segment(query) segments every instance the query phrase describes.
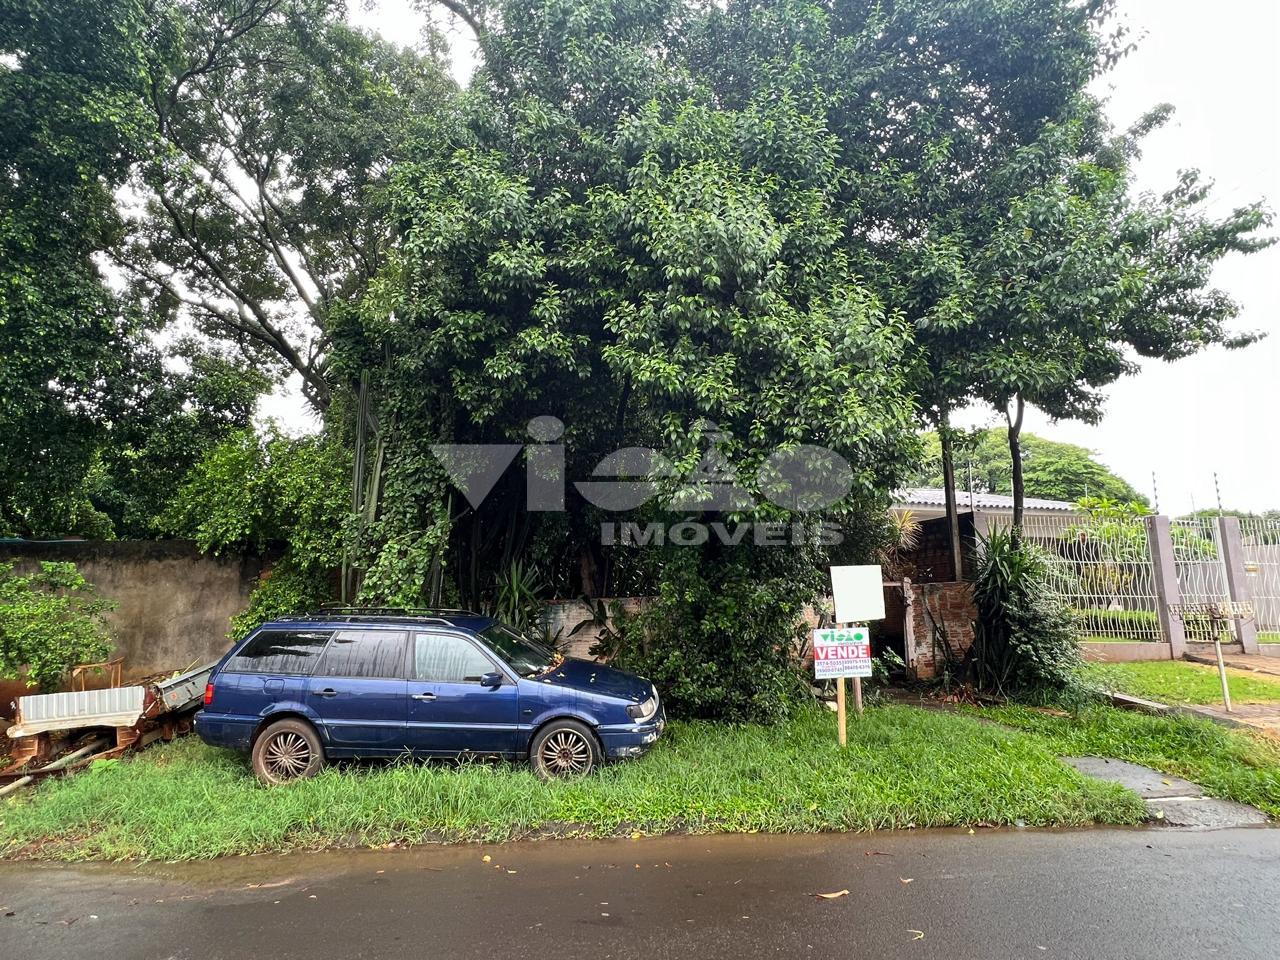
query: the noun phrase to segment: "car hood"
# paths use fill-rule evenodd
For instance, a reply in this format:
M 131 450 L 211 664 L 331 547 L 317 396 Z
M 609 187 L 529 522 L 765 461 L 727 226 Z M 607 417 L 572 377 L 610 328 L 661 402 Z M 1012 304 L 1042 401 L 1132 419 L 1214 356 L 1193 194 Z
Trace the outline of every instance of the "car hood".
M 549 672 L 538 677 L 536 681 L 597 694 L 625 699 L 634 702 L 641 702 L 649 697 L 652 687 L 651 683 L 634 675 L 596 662 L 567 657 L 561 664 Z

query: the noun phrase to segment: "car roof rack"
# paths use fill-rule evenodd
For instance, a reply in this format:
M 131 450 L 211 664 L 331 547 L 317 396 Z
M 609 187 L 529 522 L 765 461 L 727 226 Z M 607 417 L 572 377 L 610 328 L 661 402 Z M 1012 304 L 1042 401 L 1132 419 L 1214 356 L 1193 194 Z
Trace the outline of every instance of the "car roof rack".
M 340 614 L 363 616 L 408 616 L 412 617 L 449 615 L 456 616 L 481 617 L 485 615 L 467 609 L 436 607 L 367 606 L 361 606 L 337 604 L 323 604 L 315 615 Z

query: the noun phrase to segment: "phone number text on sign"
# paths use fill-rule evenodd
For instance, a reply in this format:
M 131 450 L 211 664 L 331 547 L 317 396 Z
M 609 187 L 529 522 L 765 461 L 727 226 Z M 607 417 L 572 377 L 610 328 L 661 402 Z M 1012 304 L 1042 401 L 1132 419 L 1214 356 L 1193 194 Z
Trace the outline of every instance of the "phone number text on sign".
M 816 680 L 843 677 L 872 677 L 872 663 L 870 639 L 866 627 L 816 629 L 813 634 L 814 666 Z

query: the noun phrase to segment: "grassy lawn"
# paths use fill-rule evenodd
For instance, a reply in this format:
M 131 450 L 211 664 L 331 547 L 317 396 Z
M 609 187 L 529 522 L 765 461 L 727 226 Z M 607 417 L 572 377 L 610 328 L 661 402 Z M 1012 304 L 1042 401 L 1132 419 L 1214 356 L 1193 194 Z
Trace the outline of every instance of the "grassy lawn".
M 1228 729 L 1203 719 L 1186 717 L 1160 717 L 1108 707 L 1091 707 L 1063 717 L 1023 707 L 1009 706 L 977 710 L 978 714 L 1036 736 L 1049 749 L 1061 755 L 1109 757 L 1139 763 L 1195 782 L 1212 795 L 1254 805 L 1275 817 L 1280 817 L 1280 744 L 1265 736 Z
M 918 826 L 993 824 L 1065 825 L 1138 822 L 1145 810 L 1135 794 L 1081 776 L 1056 760 L 1055 744 L 958 714 L 889 706 L 869 710 L 861 720 L 851 720 L 849 746 L 837 748 L 834 716 L 814 709 L 777 728 L 675 722 L 651 755 L 574 782 L 543 784 L 522 767 L 477 763 L 463 765 L 408 763 L 330 768 L 315 779 L 268 790 L 256 784 L 243 758 L 188 738 L 0 801 L 0 853 L 69 859 L 118 858 L 188 859 L 296 848 L 438 840 L 495 840 L 552 834 L 586 836 L 683 831 L 695 832 L 860 830 Z
M 1141 661 L 1122 663 L 1090 663 L 1086 665 L 1086 675 L 1108 689 L 1168 704 L 1221 704 L 1221 687 L 1217 667 L 1182 661 Z M 1228 685 L 1234 703 L 1280 703 L 1280 678 L 1228 669 Z

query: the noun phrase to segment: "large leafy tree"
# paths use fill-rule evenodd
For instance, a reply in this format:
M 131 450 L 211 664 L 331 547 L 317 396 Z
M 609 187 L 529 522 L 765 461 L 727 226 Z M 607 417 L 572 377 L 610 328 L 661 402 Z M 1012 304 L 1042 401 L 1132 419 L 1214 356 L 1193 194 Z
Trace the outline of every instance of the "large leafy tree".
M 379 203 L 379 190 L 416 122 L 434 112 L 452 87 L 437 60 L 412 48 L 402 49 L 346 25 L 343 5 L 326 0 L 175 0 L 162 6 L 163 26 L 148 75 L 147 122 L 155 147 L 130 178 L 129 239 L 113 252 L 150 309 L 178 315 L 212 338 L 238 346 L 248 358 L 278 376 L 295 376 L 316 412 L 326 411 L 336 389 L 329 367 L 330 330 L 335 314 L 359 298 L 382 264 L 389 231 Z
M 110 292 L 95 258 L 117 240 L 121 231 L 111 191 L 126 178 L 131 163 L 145 148 L 144 94 L 148 20 L 143 3 L 125 0 L 89 4 L 75 0 L 5 0 L 0 5 L 0 533 L 39 534 L 94 531 L 93 515 L 80 484 L 102 438 L 103 425 L 127 415 L 134 359 L 145 347 L 140 317 Z
M 470 603 L 486 590 L 473 571 L 492 571 L 530 542 L 530 525 L 567 529 L 563 587 L 600 591 L 599 535 L 590 506 L 570 490 L 564 515 L 545 522 L 525 511 L 523 485 L 515 473 L 478 506 L 450 499 L 426 449 L 429 442 L 523 442 L 531 415 L 552 415 L 566 425 L 570 477 L 586 477 L 604 454 L 627 445 L 658 447 L 678 469 L 694 470 L 712 448 L 751 490 L 763 458 L 777 448 L 808 442 L 832 447 L 857 465 L 854 500 L 863 505 L 896 479 L 910 457 L 912 408 L 903 364 L 910 331 L 862 284 L 843 248 L 838 144 L 807 104 L 768 87 L 729 107 L 690 65 L 684 36 L 699 14 L 679 2 L 591 2 L 568 10 L 551 3 L 511 3 L 485 37 L 485 64 L 460 108 L 398 169 L 393 194 L 403 233 L 394 261 L 344 339 L 351 363 L 376 371 L 389 455 L 370 578 L 378 586 L 384 570 L 412 571 L 423 588 L 444 555 Z
M 1146 498 L 1127 481 L 1105 466 L 1086 448 L 1023 433 L 1020 444 L 1024 457 L 1024 481 L 1026 492 L 1030 496 L 1074 502 L 1085 497 L 1105 498 L 1116 501 L 1146 503 Z M 962 435 L 955 451 L 957 488 L 968 491 L 1007 494 L 1012 492 L 1012 463 L 1005 429 L 991 428 Z M 931 432 L 924 437 L 924 458 L 911 482 L 925 486 L 942 486 L 943 478 L 941 443 L 937 432 Z

